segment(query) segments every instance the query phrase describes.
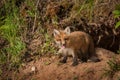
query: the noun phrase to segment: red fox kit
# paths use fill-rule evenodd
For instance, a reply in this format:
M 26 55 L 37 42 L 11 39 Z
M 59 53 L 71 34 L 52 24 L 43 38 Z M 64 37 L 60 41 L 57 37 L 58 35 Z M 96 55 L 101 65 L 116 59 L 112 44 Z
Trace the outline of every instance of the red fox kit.
M 64 30 L 56 30 L 55 28 L 53 32 L 54 36 L 54 40 L 56 44 L 60 49 L 59 49 L 58 53 L 62 53 L 64 57 L 63 58 L 60 62 L 65 63 L 66 63 L 66 62 L 68 55 L 72 55 L 73 59 L 73 61 L 72 65 L 74 66 L 78 64 L 78 58 L 81 60 L 86 62 L 86 61 L 90 59 L 90 60 L 97 61 L 98 61 L 97 57 L 95 53 L 95 50 L 93 41 L 91 37 L 91 36 L 84 32 L 80 31 L 71 32 L 69 27 L 68 27 Z

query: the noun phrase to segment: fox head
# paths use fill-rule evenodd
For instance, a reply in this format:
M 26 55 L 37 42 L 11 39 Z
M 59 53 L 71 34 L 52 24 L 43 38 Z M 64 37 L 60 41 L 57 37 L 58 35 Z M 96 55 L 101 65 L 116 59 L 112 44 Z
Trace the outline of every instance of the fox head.
M 54 37 L 54 40 L 57 46 L 60 48 L 66 47 L 66 43 L 68 39 L 68 37 L 70 33 L 71 32 L 69 27 L 65 28 L 65 30 L 59 30 L 61 31 L 54 29 L 53 33 Z

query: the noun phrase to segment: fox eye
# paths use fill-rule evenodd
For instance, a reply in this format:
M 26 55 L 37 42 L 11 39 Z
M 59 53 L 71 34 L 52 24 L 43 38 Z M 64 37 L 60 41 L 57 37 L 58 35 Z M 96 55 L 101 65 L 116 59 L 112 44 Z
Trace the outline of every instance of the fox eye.
M 68 40 L 67 36 L 65 39 L 64 37 L 64 40 Z
M 62 39 L 57 39 L 57 41 L 60 41 Z

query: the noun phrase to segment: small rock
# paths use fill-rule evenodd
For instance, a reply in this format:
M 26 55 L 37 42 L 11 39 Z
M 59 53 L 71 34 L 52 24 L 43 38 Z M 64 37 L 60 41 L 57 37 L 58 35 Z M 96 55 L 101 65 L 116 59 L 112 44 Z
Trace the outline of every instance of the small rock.
M 36 71 L 36 67 L 34 66 L 32 66 L 31 69 L 32 72 L 35 72 Z

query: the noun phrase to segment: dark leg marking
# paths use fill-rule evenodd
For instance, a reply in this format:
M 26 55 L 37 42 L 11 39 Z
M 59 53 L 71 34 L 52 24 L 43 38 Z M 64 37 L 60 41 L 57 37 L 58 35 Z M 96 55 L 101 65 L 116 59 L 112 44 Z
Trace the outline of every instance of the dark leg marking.
M 64 56 L 62 60 L 58 61 L 61 63 L 66 63 L 67 59 L 67 56 Z

